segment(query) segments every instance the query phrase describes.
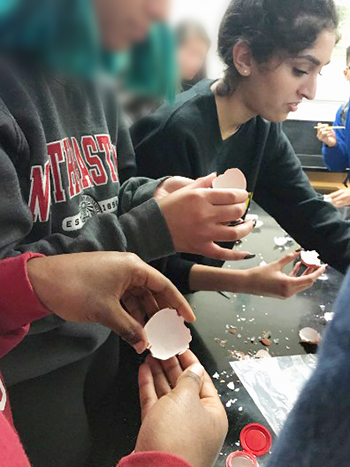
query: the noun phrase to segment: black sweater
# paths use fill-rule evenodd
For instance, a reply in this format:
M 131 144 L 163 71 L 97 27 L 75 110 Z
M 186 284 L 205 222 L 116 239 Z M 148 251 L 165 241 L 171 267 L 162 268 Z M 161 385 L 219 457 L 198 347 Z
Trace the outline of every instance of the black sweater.
M 211 90 L 212 81 L 205 80 L 179 96 L 174 104 L 161 107 L 156 113 L 143 119 L 133 126 L 132 133 L 139 175 L 154 177 L 169 175 L 179 175 L 192 178 L 203 176 L 215 171 L 222 173 L 229 168 L 237 167 L 243 171 L 248 181 L 248 191 L 254 194 L 254 200 L 265 210 L 297 241 L 305 248 L 319 251 L 323 260 L 345 273 L 350 261 L 350 223 L 343 220 L 336 209 L 329 203 L 325 202 L 312 188 L 290 143 L 281 128 L 280 124 L 271 123 L 259 117 L 254 118 L 241 127 L 238 132 L 226 140 L 222 140 L 218 119 L 215 97 Z M 188 277 L 194 262 L 214 263 L 209 261 L 184 255 L 177 255 L 169 259 L 166 274 L 185 292 L 189 291 Z

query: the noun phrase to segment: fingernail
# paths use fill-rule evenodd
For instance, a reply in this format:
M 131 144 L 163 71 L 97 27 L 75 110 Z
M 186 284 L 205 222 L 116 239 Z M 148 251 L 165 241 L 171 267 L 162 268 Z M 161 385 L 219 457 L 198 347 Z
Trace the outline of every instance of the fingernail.
M 133 346 L 134 348 L 138 354 L 142 354 L 146 349 L 147 348 L 145 344 L 143 344 L 145 343 L 141 341 L 139 342 Z
M 302 250 L 302 248 L 298 248 L 300 249 L 295 250 L 295 252 L 300 253 Z
M 192 365 L 191 366 L 189 369 L 192 373 L 196 374 L 198 377 L 202 378 L 204 374 L 204 368 L 200 363 L 196 363 Z
M 256 227 L 257 223 L 257 219 L 254 219 L 252 220 L 254 228 Z
M 250 254 L 246 255 L 243 259 L 246 260 L 252 259 L 256 257 L 256 254 Z

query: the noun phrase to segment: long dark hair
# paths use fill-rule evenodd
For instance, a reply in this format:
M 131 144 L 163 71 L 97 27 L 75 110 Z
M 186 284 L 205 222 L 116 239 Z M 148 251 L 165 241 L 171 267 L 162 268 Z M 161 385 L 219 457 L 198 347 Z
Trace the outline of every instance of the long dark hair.
M 325 30 L 336 30 L 339 22 L 336 6 L 334 0 L 232 0 L 225 14 L 220 27 L 218 43 L 218 49 L 219 55 L 226 67 L 224 76 L 217 86 L 217 94 L 221 96 L 227 96 L 233 93 L 242 77 L 234 66 L 232 52 L 234 45 L 241 41 L 248 44 L 255 60 L 260 64 L 265 64 L 274 56 L 278 54 L 283 58 L 296 56 L 302 51 L 312 46 L 321 32 Z
M 178 48 L 185 44 L 189 41 L 193 39 L 198 39 L 202 41 L 207 47 L 209 51 L 211 45 L 211 41 L 208 34 L 203 26 L 199 23 L 195 21 L 191 20 L 187 20 L 178 24 L 175 30 L 175 34 Z M 205 60 L 201 69 L 193 79 L 182 83 L 182 87 L 190 87 L 194 85 L 203 79 L 207 78 L 207 71 L 206 60 Z

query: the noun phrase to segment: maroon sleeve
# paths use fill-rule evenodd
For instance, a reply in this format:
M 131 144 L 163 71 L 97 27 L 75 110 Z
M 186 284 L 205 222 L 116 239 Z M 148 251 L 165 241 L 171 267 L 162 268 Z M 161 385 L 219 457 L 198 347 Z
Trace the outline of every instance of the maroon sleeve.
M 119 462 L 118 467 L 160 467 L 158 466 L 167 467 L 193 467 L 189 463 L 182 459 L 176 456 L 169 453 L 161 452 L 154 452 L 149 452 L 134 453 L 124 458 Z
M 50 314 L 48 310 L 41 304 L 32 287 L 27 274 L 27 262 L 31 259 L 37 257 L 42 257 L 42 255 L 29 252 L 22 255 L 5 259 L 0 262 L 0 282 L 1 286 L 0 301 L 0 358 L 14 348 L 25 336 L 29 329 L 29 324 L 34 321 Z

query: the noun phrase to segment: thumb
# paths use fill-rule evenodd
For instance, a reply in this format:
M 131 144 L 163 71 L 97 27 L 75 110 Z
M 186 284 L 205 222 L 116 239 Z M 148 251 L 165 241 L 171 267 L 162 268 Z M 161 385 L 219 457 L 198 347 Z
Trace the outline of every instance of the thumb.
M 205 188 L 211 188 L 213 180 L 217 177 L 217 173 L 215 172 L 211 174 L 204 177 L 201 177 L 197 179 L 192 183 L 187 186 L 186 189 Z
M 176 386 L 174 390 L 175 393 L 182 394 L 185 392 L 189 393 L 192 395 L 199 395 L 202 388 L 205 371 L 203 366 L 199 363 L 194 363 L 184 371 L 177 381 Z

